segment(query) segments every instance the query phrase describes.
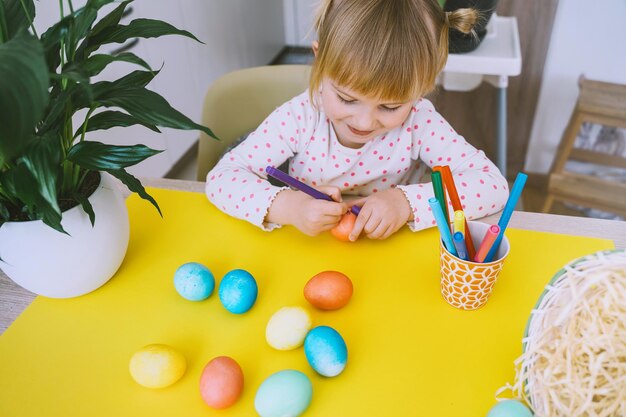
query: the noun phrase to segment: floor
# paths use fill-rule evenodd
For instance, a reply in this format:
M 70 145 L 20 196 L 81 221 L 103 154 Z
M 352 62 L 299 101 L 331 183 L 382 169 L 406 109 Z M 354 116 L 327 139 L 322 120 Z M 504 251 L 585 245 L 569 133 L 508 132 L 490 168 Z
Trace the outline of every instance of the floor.
M 541 176 L 535 176 L 527 182 L 521 200 L 516 209 L 525 211 L 538 212 L 541 210 L 544 201 L 546 178 Z M 166 177 L 174 179 L 196 180 L 196 164 L 197 146 L 194 146 L 187 154 L 183 156 L 179 162 Z M 286 47 L 272 62 L 272 64 L 310 64 L 313 58 L 310 48 L 294 47 Z M 578 216 L 584 216 L 587 214 L 556 202 L 551 212 L 555 214 Z

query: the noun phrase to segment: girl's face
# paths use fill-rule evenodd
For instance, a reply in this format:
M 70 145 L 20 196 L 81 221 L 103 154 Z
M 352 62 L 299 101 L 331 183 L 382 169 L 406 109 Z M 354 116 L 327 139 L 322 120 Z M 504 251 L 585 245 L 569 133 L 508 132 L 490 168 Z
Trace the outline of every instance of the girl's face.
M 412 101 L 406 102 L 386 102 L 364 96 L 348 88 L 336 84 L 330 78 L 325 78 L 322 84 L 321 100 L 324 111 L 331 122 L 340 143 L 348 148 L 359 148 L 376 137 L 381 136 L 401 125 L 407 119 L 412 107 Z

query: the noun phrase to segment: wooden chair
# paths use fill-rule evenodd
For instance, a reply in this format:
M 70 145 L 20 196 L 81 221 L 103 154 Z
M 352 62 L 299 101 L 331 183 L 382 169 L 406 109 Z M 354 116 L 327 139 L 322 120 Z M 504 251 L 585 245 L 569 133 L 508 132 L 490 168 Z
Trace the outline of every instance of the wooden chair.
M 210 126 L 212 130 L 222 141 L 217 141 L 205 134 L 200 135 L 196 174 L 198 181 L 205 181 L 207 174 L 219 160 L 229 146 L 240 137 L 256 129 L 265 118 L 276 108 L 291 98 L 303 92 L 308 86 L 310 66 L 306 65 L 277 65 L 256 67 L 239 70 L 228 73 L 219 78 L 209 87 L 204 100 L 202 121 L 205 126 Z
M 592 123 L 610 127 L 626 128 L 626 85 L 615 84 L 590 80 L 583 77 L 579 80 L 580 93 L 575 108 L 563 135 L 550 171 L 546 200 L 541 212 L 548 213 L 555 201 L 567 202 L 590 208 L 611 212 L 626 217 L 626 184 L 591 175 L 587 175 L 565 170 L 566 162 L 572 160 L 590 163 L 608 167 L 626 168 L 626 159 L 623 155 L 613 155 L 574 147 L 576 138 L 584 123 Z

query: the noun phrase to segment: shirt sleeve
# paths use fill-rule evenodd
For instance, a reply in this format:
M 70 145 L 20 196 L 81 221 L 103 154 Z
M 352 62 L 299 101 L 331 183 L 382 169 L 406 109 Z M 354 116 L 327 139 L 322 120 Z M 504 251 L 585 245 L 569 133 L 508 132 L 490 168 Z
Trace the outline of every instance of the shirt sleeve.
M 299 145 L 307 133 L 307 124 L 312 120 L 311 107 L 308 103 L 306 92 L 279 107 L 264 120 L 261 125 L 240 144 L 226 154 L 207 175 L 205 191 L 209 200 L 222 211 L 234 217 L 245 220 L 267 231 L 272 230 L 282 225 L 265 222 L 265 218 L 272 203 L 277 194 L 288 187 L 277 187 L 269 183 L 265 170 L 267 166 L 279 166 L 296 153 Z
M 409 120 L 412 142 L 411 158 L 415 160 L 419 160 L 431 168 L 438 165 L 449 165 L 463 210 L 468 220 L 478 219 L 502 210 L 508 196 L 508 183 L 495 165 L 485 156 L 484 152 L 471 145 L 449 125 L 428 100 L 422 98 L 413 108 Z M 411 230 L 416 231 L 437 225 L 427 200 L 435 196 L 431 182 L 420 184 L 412 184 L 397 186 L 404 192 L 415 218 L 408 224 Z M 452 204 L 448 201 L 448 212 L 453 213 Z

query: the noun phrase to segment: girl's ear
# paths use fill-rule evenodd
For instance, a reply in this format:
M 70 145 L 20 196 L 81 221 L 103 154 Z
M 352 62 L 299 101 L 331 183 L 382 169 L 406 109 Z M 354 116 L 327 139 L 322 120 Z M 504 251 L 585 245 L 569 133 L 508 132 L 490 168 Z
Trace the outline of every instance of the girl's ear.
M 319 46 L 319 42 L 317 40 L 312 42 L 312 49 L 315 57 L 316 57 L 318 52 Z

